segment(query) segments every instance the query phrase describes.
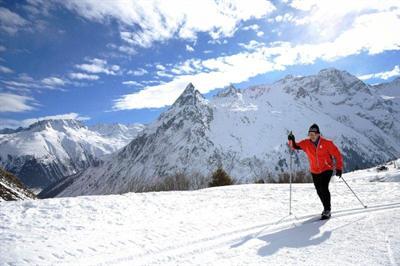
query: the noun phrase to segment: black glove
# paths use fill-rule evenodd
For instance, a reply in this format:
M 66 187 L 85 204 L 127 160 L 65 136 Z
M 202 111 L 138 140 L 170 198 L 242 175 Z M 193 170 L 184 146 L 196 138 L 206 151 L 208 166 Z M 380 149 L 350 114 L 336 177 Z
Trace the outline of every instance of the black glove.
M 337 175 L 340 179 L 342 176 L 342 170 L 336 169 L 336 177 Z
M 294 142 L 295 142 L 295 137 L 292 133 L 291 131 L 290 134 L 288 136 L 288 140 Z

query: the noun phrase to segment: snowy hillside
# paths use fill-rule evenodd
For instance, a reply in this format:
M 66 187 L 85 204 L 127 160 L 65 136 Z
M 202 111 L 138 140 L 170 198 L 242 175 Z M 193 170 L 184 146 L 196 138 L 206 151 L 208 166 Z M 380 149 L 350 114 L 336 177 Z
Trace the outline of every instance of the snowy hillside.
M 384 100 L 376 90 L 347 72 L 334 69 L 324 69 L 315 75 L 303 77 L 288 76 L 270 85 L 262 85 L 240 90 L 230 86 L 208 101 L 190 83 L 172 106 L 155 121 L 149 125 L 128 145 L 112 156 L 98 167 L 91 167 L 68 181 L 69 186 L 58 195 L 62 196 L 123 193 L 129 191 L 136 191 L 147 184 L 154 183 L 172 174 L 182 172 L 188 176 L 209 176 L 220 164 L 233 177 L 240 182 L 249 182 L 287 171 L 289 155 L 287 145 L 287 134 L 292 129 L 298 140 L 304 138 L 311 124 L 318 123 L 324 136 L 333 140 L 343 152 L 346 171 L 368 167 L 397 158 L 400 154 L 400 105 L 390 100 Z M 295 154 L 295 170 L 305 170 L 309 167 L 305 155 L 300 152 Z
M 130 142 L 146 127 L 142 124 L 137 123 L 124 125 L 125 124 L 116 123 L 114 124 L 98 124 L 87 127 L 92 131 L 99 133 L 102 136 L 110 141 L 113 145 L 117 149 L 121 148 L 125 146 Z
M 3 201 L 8 200 L 31 199 L 35 198 L 35 195 L 24 186 L 19 179 L 10 173 L 0 168 L 0 202 Z
M 365 170 L 360 170 L 352 172 L 348 176 L 352 181 L 357 182 L 362 182 L 366 181 L 375 182 L 400 182 L 400 159 L 395 160 L 379 166 Z
M 8 134 L 0 134 L 0 166 L 13 173 L 19 177 L 23 183 L 30 187 L 44 187 L 66 176 L 77 173 L 91 165 L 96 164 L 101 156 L 114 152 L 125 145 L 137 135 L 143 128 L 139 125 L 128 127 L 119 126 L 119 128 L 113 132 L 112 128 L 107 128 L 105 124 L 91 130 L 76 120 L 67 119 L 61 120 L 45 120 L 34 123 L 27 128 L 17 130 Z
M 398 77 L 393 80 L 393 81 L 385 83 L 374 85 L 373 87 L 377 89 L 378 93 L 381 94 L 382 98 L 385 99 L 390 99 L 395 101 L 398 103 L 400 103 L 400 77 Z
M 240 185 L 182 192 L 132 193 L 120 195 L 76 197 L 17 202 L 1 202 L 0 265 L 7 265 L 397 265 L 400 261 L 400 227 L 396 226 L 400 220 L 400 182 L 369 182 L 370 175 L 376 168 L 343 175 L 349 184 L 369 208 L 364 209 L 343 182 L 337 179 L 332 180 L 330 187 L 332 196 L 332 219 L 325 221 L 318 220 L 322 207 L 312 184 L 293 184 L 292 216 L 288 217 L 289 207 L 289 184 L 270 184 Z M 400 171 L 392 165 L 387 174 L 400 181 Z

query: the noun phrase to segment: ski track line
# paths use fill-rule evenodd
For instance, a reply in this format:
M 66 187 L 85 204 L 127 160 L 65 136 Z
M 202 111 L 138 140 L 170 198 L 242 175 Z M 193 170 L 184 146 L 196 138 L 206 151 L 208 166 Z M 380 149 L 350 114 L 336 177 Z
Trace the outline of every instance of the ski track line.
M 186 255 L 194 253 L 203 253 L 215 248 L 234 242 L 241 240 L 248 236 L 243 236 L 242 233 L 255 231 L 251 234 L 255 237 L 263 232 L 267 232 L 272 229 L 275 231 L 284 229 L 293 224 L 296 226 L 296 219 L 291 219 L 293 220 L 283 222 L 279 227 L 273 227 L 278 223 L 276 222 L 256 225 L 239 230 L 229 231 L 215 236 L 207 237 L 193 241 L 188 242 L 178 245 L 168 247 L 157 251 L 158 256 L 161 255 L 164 257 L 171 257 L 170 253 L 179 253 L 174 255 Z M 375 212 L 384 211 L 391 209 L 400 208 L 400 203 L 392 203 L 388 204 L 384 204 L 373 206 L 366 208 L 356 208 L 345 210 L 340 210 L 332 213 L 339 213 L 338 215 L 332 216 L 333 219 L 341 217 L 362 214 L 368 212 Z M 125 256 L 109 260 L 103 263 L 92 264 L 95 265 L 102 265 L 115 264 L 123 262 L 132 261 L 136 259 L 155 260 L 151 258 L 155 253 L 146 252 L 141 254 Z M 311 215 L 307 215 L 296 218 L 302 224 L 306 224 L 315 222 L 319 222 L 319 218 L 319 214 L 315 214 Z M 214 240 L 220 240 L 216 243 L 204 246 L 204 243 L 216 241 Z M 332 231 L 340 229 L 343 225 L 339 227 L 335 228 Z M 183 249 L 187 249 L 182 252 L 177 252 Z M 255 230 L 262 228 L 261 232 Z M 287 216 L 278 221 L 284 220 Z M 190 247 L 190 251 L 186 250 Z M 202 245 L 199 247 L 195 246 Z
M 287 225 L 297 227 L 295 220 L 288 222 L 278 227 L 270 227 L 266 229 L 263 229 L 257 233 L 243 236 L 242 235 L 232 238 L 232 236 L 227 236 L 226 239 L 217 239 L 217 242 L 212 242 L 209 244 L 204 245 L 205 242 L 195 244 L 201 246 L 197 247 L 186 247 L 191 249 L 189 250 L 182 248 L 177 248 L 160 253 L 156 259 L 150 256 L 144 257 L 144 261 L 137 265 L 162 265 L 166 263 L 170 263 L 169 258 L 176 258 L 178 257 L 183 258 L 190 255 L 195 254 L 201 254 L 229 245 L 234 248 L 232 244 L 238 242 L 242 242 L 241 245 L 247 242 L 252 239 L 256 239 L 258 235 L 262 233 L 267 234 L 286 229 L 289 226 Z M 318 222 L 326 223 L 329 220 L 321 221 L 318 217 L 317 219 L 311 218 L 313 219 L 306 219 L 300 224 L 303 225 Z M 129 256 L 121 259 L 115 262 L 111 261 L 105 264 L 115 264 L 123 262 L 128 262 L 131 260 L 128 258 L 133 256 Z M 353 223 L 354 222 L 350 222 L 346 224 L 335 228 L 331 230 L 332 232 Z M 358 213 L 347 214 L 350 215 L 356 215 L 360 213 Z M 360 220 L 365 218 L 367 216 L 363 216 Z
M 388 258 L 390 263 L 392 266 L 396 266 L 397 265 L 394 258 L 390 243 L 387 233 L 385 231 L 384 236 L 384 241 L 386 244 L 386 249 L 388 254 Z M 372 218 L 370 219 L 372 223 L 375 234 L 379 236 L 380 235 L 378 229 L 377 231 L 376 223 L 374 217 L 370 217 Z
M 394 258 L 393 253 L 390 242 L 390 240 L 387 235 L 386 233 L 385 235 L 385 240 L 388 253 L 389 259 L 391 263 L 392 266 L 397 266 L 396 262 Z
M 278 230 L 279 229 L 283 229 L 291 224 L 296 224 L 296 220 L 292 219 L 289 221 L 282 222 L 279 227 L 274 228 L 278 223 L 285 220 L 288 216 L 288 215 L 277 221 L 253 226 L 239 230 L 229 231 L 215 236 L 207 237 L 197 240 L 181 244 L 177 246 L 172 246 L 159 250 L 159 252 L 164 253 L 172 252 L 179 249 L 186 248 L 189 246 L 194 246 L 202 243 L 229 237 L 230 236 L 231 241 L 238 240 L 242 239 L 244 237 L 239 237 L 232 239 L 232 237 L 242 233 L 254 231 L 257 229 L 263 228 L 255 236 L 270 229 Z M 372 206 L 367 209 L 361 208 L 357 208 L 341 210 L 332 213 L 342 213 L 342 214 L 333 216 L 332 218 L 351 215 L 354 215 L 365 212 L 378 211 L 400 207 L 400 202 L 398 203 L 390 203 Z M 109 263 L 127 261 L 150 256 L 154 254 L 150 251 L 139 254 L 126 257 L 124 256 L 109 261 Z M 299 221 L 303 220 L 303 223 L 308 223 L 318 221 L 318 214 L 312 214 L 299 217 L 296 219 Z M 58 260 L 58 264 L 67 264 L 66 260 L 62 259 Z M 131 230 L 117 230 L 112 233 L 123 232 L 131 232 Z M 116 253 L 107 252 L 107 253 L 102 252 L 102 255 L 109 255 L 111 256 Z M 98 257 L 98 254 L 94 254 L 87 256 L 93 258 Z M 220 245 L 228 242 L 224 240 L 219 244 Z M 196 248 L 200 251 L 203 249 L 205 252 L 204 248 Z M 314 218 L 308 221 L 307 218 Z M 126 247 L 123 249 L 127 249 L 130 247 Z M 97 263 L 96 265 L 103 265 Z M 212 247 L 217 246 L 213 245 Z
M 397 265 L 394 262 L 392 257 L 391 254 L 390 245 L 389 248 L 386 242 L 386 250 L 388 253 L 388 259 L 392 266 L 393 265 Z M 377 229 L 375 219 L 374 215 L 373 217 L 372 215 L 371 220 L 372 226 L 376 235 L 378 236 L 380 235 L 378 230 Z M 385 231 L 384 235 L 385 243 L 387 238 L 387 234 Z

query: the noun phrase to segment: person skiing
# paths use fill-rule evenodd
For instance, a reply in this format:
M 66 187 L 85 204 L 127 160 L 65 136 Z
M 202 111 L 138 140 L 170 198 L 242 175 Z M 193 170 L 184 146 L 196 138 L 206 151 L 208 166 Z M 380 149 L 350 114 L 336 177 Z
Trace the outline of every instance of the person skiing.
M 323 205 L 324 209 L 321 215 L 321 219 L 329 219 L 331 216 L 331 197 L 329 189 L 329 183 L 332 176 L 334 167 L 332 158 L 334 158 L 336 163 L 335 168 L 336 172 L 336 176 L 341 177 L 343 168 L 343 161 L 342 156 L 338 148 L 332 141 L 321 136 L 319 128 L 317 124 L 313 124 L 309 129 L 308 134 L 308 138 L 296 143 L 294 135 L 290 132 L 287 139 L 292 150 L 303 150 L 307 155 L 310 165 L 310 170 L 317 193 Z

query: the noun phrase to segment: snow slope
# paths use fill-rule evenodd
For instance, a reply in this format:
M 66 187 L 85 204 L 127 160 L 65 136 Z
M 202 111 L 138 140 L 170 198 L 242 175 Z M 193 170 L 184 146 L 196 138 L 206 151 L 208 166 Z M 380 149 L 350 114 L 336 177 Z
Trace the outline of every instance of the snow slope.
M 360 170 L 352 172 L 350 176 L 348 176 L 352 181 L 357 182 L 363 182 L 367 180 L 367 181 L 374 182 L 400 182 L 400 159 L 396 159 L 398 160 L 395 160 L 379 166 L 365 170 Z M 377 169 L 381 166 L 385 166 L 387 170 L 381 170 Z M 346 175 L 343 176 L 346 177 Z
M 366 84 L 348 72 L 335 69 L 323 69 L 315 75 L 300 77 L 288 76 L 270 85 L 261 85 L 239 90 L 230 85 L 210 100 L 205 99 L 192 83 L 188 85 L 172 106 L 162 113 L 157 120 L 147 126 L 132 142 L 110 157 L 100 167 L 90 167 L 67 182 L 68 186 L 57 195 L 66 196 L 124 193 L 130 191 L 140 191 L 141 187 L 163 180 L 166 176 L 181 172 L 191 178 L 199 175 L 208 178 L 219 165 L 239 182 L 246 183 L 273 176 L 288 170 L 289 158 L 287 143 L 287 135 L 292 129 L 298 140 L 305 138 L 310 124 L 318 123 L 322 134 L 336 143 L 343 153 L 345 171 L 365 168 L 400 157 L 400 105 L 390 100 L 383 100 L 376 89 Z M 307 170 L 308 162 L 303 152 L 297 152 L 294 159 L 294 170 Z
M 372 86 L 377 89 L 378 93 L 380 94 L 383 99 L 393 100 L 397 102 L 398 103 L 400 103 L 400 77 L 398 77 L 393 80 L 389 82 L 379 84 Z
M 99 133 L 103 137 L 109 140 L 110 144 L 116 148 L 116 150 L 121 148 L 125 146 L 135 138 L 138 134 L 140 132 L 144 129 L 145 125 L 138 123 L 123 125 L 125 124 L 116 123 L 112 124 L 96 124 L 87 128 L 90 130 Z
M 101 157 L 116 151 L 131 141 L 143 128 L 140 124 L 127 126 L 117 124 L 113 125 L 102 125 L 94 126 L 90 129 L 82 124 L 80 121 L 69 119 L 55 119 L 53 120 L 43 120 L 35 123 L 26 128 L 21 128 L 9 134 L 0 134 L 0 166 L 18 176 L 24 184 L 30 187 L 45 187 L 51 183 L 57 181 L 66 176 L 74 174 L 98 162 Z
M 322 208 L 312 184 L 293 184 L 292 216 L 288 217 L 289 184 L 262 184 L 229 186 L 182 192 L 134 193 L 119 195 L 76 197 L 17 202 L 1 202 L 0 265 L 396 265 L 400 263 L 400 204 L 400 182 L 369 182 L 369 177 L 363 177 L 374 169 L 345 174 L 345 178 L 359 196 L 369 207 L 364 210 L 343 182 L 335 178 L 331 183 L 333 215 L 329 221 L 316 221 Z M 400 175 L 400 170 L 393 167 L 388 170 L 392 176 Z

